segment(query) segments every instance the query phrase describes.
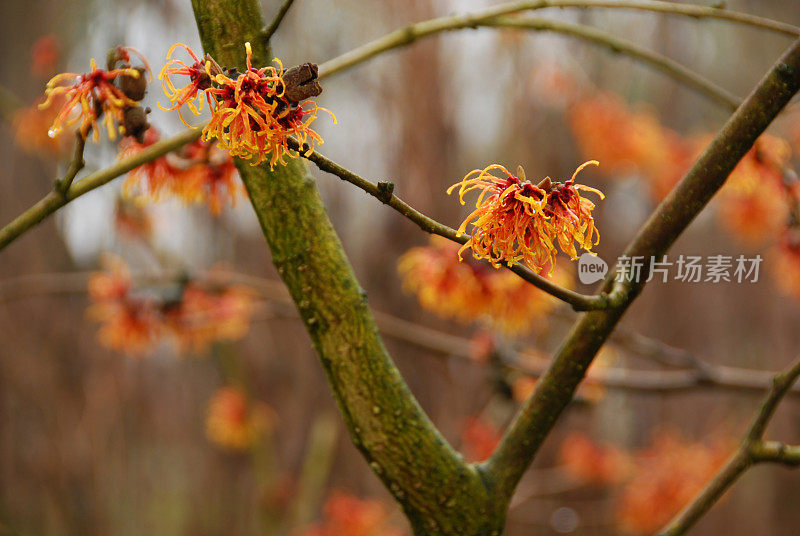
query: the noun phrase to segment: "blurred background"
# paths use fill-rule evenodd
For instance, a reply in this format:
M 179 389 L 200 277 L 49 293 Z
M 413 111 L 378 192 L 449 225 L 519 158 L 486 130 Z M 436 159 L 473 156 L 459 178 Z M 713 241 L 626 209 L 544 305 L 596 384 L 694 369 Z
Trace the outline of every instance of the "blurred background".
M 284 295 L 253 213 L 245 197 L 220 212 L 166 196 L 158 202 L 119 201 L 124 177 L 77 200 L 0 253 L 0 535 L 193 535 L 308 534 L 366 536 L 409 532 L 402 516 L 348 439 L 310 342 Z M 594 213 L 602 239 L 595 251 L 611 265 L 657 202 L 730 112 L 646 65 L 567 36 L 485 28 L 448 33 L 393 51 L 324 80 L 318 103 L 336 113 L 336 126 L 323 113 L 314 125 L 326 141 L 320 152 L 366 178 L 396 182 L 395 193 L 419 210 L 456 228 L 469 212 L 444 191 L 471 170 L 494 163 L 525 168 L 528 178 L 568 179 L 579 164 L 595 157 L 602 167 L 583 171 L 579 180 L 607 194 Z M 599 381 L 585 387 L 549 438 L 513 501 L 505 534 L 646 534 L 654 532 L 692 497 L 735 446 L 762 396 L 758 389 L 691 388 L 656 391 L 603 387 Z M 797 355 L 800 344 L 800 269 L 792 220 L 792 165 L 798 164 L 800 115 L 791 108 L 778 119 L 741 181 L 741 189 L 714 201 L 673 247 L 669 255 L 763 256 L 756 283 L 653 282 L 622 320 L 625 334 L 602 353 L 600 365 L 615 370 L 684 371 L 691 355 L 715 365 L 777 371 Z M 524 313 L 509 300 L 515 330 L 487 321 L 482 312 L 464 316 L 425 308 L 398 271 L 398 261 L 410 248 L 429 247 L 429 238 L 414 225 L 360 191 L 311 167 L 329 214 L 384 330 L 386 343 L 414 393 L 443 434 L 471 460 L 486 457 L 533 381 L 522 373 L 547 361 L 576 314 L 551 303 Z M 48 192 L 65 167 L 69 150 L 36 142 L 18 113 L 41 97 L 46 82 L 55 72 L 85 72 L 93 56 L 102 66 L 107 50 L 122 43 L 140 50 L 157 74 L 175 41 L 201 50 L 189 2 L 164 0 L 67 2 L 4 0 L 0 5 L 0 81 L 4 127 L 0 134 L 0 223 L 5 224 Z M 532 15 L 594 26 L 681 62 L 742 98 L 789 44 L 788 37 L 730 23 L 618 10 L 548 10 Z M 418 0 L 399 2 L 297 0 L 273 40 L 273 51 L 286 66 L 327 60 L 411 22 L 487 7 L 495 2 Z M 797 534 L 800 475 L 780 467 L 760 467 L 748 472 L 696 528 L 697 534 Z M 118 311 L 86 293 L 89 282 L 130 284 L 135 303 L 158 301 L 165 319 L 195 307 L 213 309 L 207 330 L 157 339 L 137 353 L 109 328 Z M 800 14 L 792 0 L 730 0 L 726 7 L 800 25 Z M 800 443 L 797 396 L 791 394 L 770 427 L 768 438 Z M 156 108 L 166 100 L 156 79 L 145 96 L 151 123 L 167 136 L 183 130 L 177 114 Z M 113 163 L 119 144 L 102 139 L 86 146 L 87 173 Z M 654 362 L 663 352 L 684 360 L 676 367 Z M 106 280 L 89 275 L 110 264 L 118 270 Z M 157 284 L 125 279 L 124 262 L 131 274 L 145 274 Z M 281 3 L 262 1 L 267 21 Z M 187 273 L 200 283 L 191 303 Z M 214 311 L 224 306 L 233 313 L 221 320 Z M 642 341 L 638 333 L 659 350 L 642 351 Z M 559 261 L 569 279 L 569 259 L 561 254 Z M 754 192 L 746 189 L 753 176 L 762 183 Z M 572 281 L 581 293 L 594 289 Z

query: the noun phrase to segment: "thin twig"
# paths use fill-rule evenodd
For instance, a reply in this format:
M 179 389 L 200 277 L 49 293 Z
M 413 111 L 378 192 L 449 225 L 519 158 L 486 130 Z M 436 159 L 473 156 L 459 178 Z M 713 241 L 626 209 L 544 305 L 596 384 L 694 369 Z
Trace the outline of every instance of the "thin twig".
M 0 251 L 22 234 L 68 203 L 90 191 L 109 182 L 133 169 L 179 148 L 199 138 L 201 134 L 201 129 L 191 129 L 168 139 L 160 141 L 129 157 L 120 160 L 107 168 L 88 175 L 81 180 L 71 185 L 69 189 L 64 193 L 52 191 L 0 230 Z
M 589 26 L 533 17 L 498 17 L 479 23 L 484 26 L 555 32 L 579 38 L 607 48 L 616 53 L 620 53 L 644 63 L 666 74 L 681 83 L 695 90 L 720 105 L 732 111 L 740 104 L 740 99 L 721 87 L 681 64 L 663 55 L 650 51 L 631 42 Z
M 778 405 L 800 375 L 800 357 L 784 372 L 775 376 L 773 385 L 761 405 L 759 411 L 750 425 L 740 446 L 720 471 L 692 502 L 663 529 L 659 536 L 678 536 L 683 534 L 693 526 L 721 497 L 728 488 L 749 468 L 757 462 L 767 461 L 785 463 L 789 465 L 796 465 L 800 463 L 798 447 L 789 448 L 775 442 L 763 442 L 763 436 L 766 426 L 773 415 Z
M 699 389 L 715 389 L 723 391 L 762 392 L 772 384 L 775 372 L 705 364 L 702 375 L 697 369 L 664 371 L 652 370 L 637 370 L 613 367 L 590 371 L 587 382 L 613 389 L 654 394 L 684 393 Z M 430 351 L 460 359 L 474 361 L 469 339 L 440 331 L 379 311 L 372 310 L 377 326 L 383 335 Z M 0 280 L 0 303 L 33 296 L 85 294 L 88 280 L 93 271 L 33 274 Z M 278 281 L 230 271 L 219 274 L 231 282 L 249 287 L 263 299 L 286 308 L 285 314 L 296 318 L 298 314 L 284 285 Z M 504 352 L 499 363 L 506 371 L 538 378 L 545 373 L 551 362 L 529 352 Z M 145 274 L 133 274 L 135 284 L 150 285 L 171 284 L 184 278 L 203 279 L 203 274 L 188 274 L 184 270 Z M 648 340 L 649 349 L 664 345 L 664 352 L 681 352 L 659 341 L 640 336 Z M 792 386 L 789 393 L 800 396 L 800 386 Z
M 264 30 L 264 38 L 268 43 L 281 24 L 286 14 L 294 2 L 294 0 L 285 0 L 279 9 L 279 10 L 269 25 Z
M 54 181 L 54 190 L 61 195 L 65 195 L 68 191 L 77 175 L 85 167 L 84 153 L 86 138 L 79 130 L 75 134 L 75 144 L 72 158 L 65 174 L 63 177 Z
M 361 189 L 397 211 L 417 225 L 426 232 L 440 236 L 462 245 L 468 241 L 468 237 L 416 210 L 394 194 L 394 183 L 388 182 L 372 183 L 315 151 L 308 154 L 308 146 L 300 147 L 296 140 L 291 139 L 289 146 L 298 151 L 321 170 L 337 176 Z M 519 264 L 512 264 L 509 269 L 536 287 L 570 305 L 577 311 L 595 310 L 608 308 L 612 304 L 606 295 L 591 296 L 578 293 L 560 286 Z
M 713 18 L 762 28 L 793 36 L 800 36 L 800 28 L 784 23 L 746 14 L 709 7 L 658 1 L 651 2 L 633 1 L 591 1 L 528 0 L 507 3 L 471 13 L 441 17 L 412 24 L 394 31 L 326 62 L 320 65 L 319 72 L 320 78 L 332 75 L 364 62 L 384 52 L 412 43 L 417 40 L 443 32 L 467 28 L 474 28 L 494 17 L 525 11 L 529 11 L 551 7 L 616 8 L 652 11 L 699 18 Z

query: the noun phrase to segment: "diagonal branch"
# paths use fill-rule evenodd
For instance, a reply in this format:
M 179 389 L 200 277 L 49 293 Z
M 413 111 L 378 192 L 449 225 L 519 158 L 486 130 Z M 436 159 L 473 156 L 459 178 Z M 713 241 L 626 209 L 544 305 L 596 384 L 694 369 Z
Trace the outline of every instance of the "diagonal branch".
M 730 172 L 800 87 L 800 39 L 776 63 L 745 101 L 730 118 L 682 180 L 657 208 L 624 252 L 627 256 L 659 257 L 667 252 L 672 244 L 723 185 Z M 507 502 L 520 478 L 529 465 L 560 414 L 568 404 L 597 352 L 609 336 L 627 308 L 643 289 L 647 273 L 637 281 L 632 276 L 623 282 L 615 282 L 615 272 L 611 271 L 605 282 L 604 290 L 614 296 L 622 306 L 613 309 L 586 313 L 579 318 L 557 353 L 550 368 L 517 415 L 494 454 L 481 468 L 492 479 L 496 501 Z
M 284 0 L 281 6 L 271 22 L 265 29 L 264 32 L 265 39 L 268 43 L 274 34 L 280 26 L 286 14 L 289 10 L 294 2 L 294 0 Z
M 763 401 L 757 414 L 750 425 L 740 446 L 719 472 L 690 504 L 680 513 L 661 531 L 660 536 L 678 536 L 683 534 L 693 526 L 722 496 L 727 489 L 748 469 L 758 462 L 772 462 L 793 465 L 800 464 L 800 448 L 786 446 L 776 442 L 764 442 L 763 437 L 766 426 L 773 415 L 778 405 L 800 375 L 800 358 L 785 372 L 774 377 L 773 385 Z
M 468 236 L 458 234 L 456 230 L 429 217 L 416 210 L 394 194 L 394 184 L 390 182 L 380 182 L 376 184 L 359 176 L 325 157 L 316 151 L 306 155 L 307 148 L 299 146 L 295 140 L 290 140 L 290 145 L 323 171 L 330 173 L 356 186 L 397 211 L 425 231 L 448 239 L 462 245 L 468 241 Z M 512 271 L 536 287 L 569 304 L 577 311 L 597 310 L 607 308 L 611 305 L 608 297 L 604 294 L 597 296 L 584 295 L 558 285 L 520 264 L 515 264 L 507 267 Z

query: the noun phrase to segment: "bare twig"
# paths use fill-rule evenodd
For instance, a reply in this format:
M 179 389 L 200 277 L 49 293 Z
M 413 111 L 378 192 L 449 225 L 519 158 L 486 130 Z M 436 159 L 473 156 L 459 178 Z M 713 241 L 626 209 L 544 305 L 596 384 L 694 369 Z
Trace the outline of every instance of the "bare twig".
M 465 14 L 448 16 L 415 23 L 399 29 L 328 61 L 320 65 L 320 78 L 332 75 L 364 62 L 384 52 L 412 43 L 417 40 L 443 32 L 467 28 L 475 28 L 495 17 L 503 15 L 552 7 L 601 8 L 615 8 L 654 11 L 698 18 L 713 18 L 762 28 L 793 36 L 800 36 L 800 28 L 784 23 L 742 13 L 703 6 L 659 1 L 648 2 L 638 1 L 591 1 L 528 0 L 512 2 Z
M 55 191 L 51 192 L 0 230 L 0 251 L 22 234 L 68 203 L 90 191 L 109 182 L 114 179 L 143 164 L 161 156 L 193 141 L 200 137 L 201 129 L 194 130 L 190 129 L 176 136 L 156 143 L 129 157 L 120 160 L 107 168 L 88 175 L 81 180 L 71 185 L 65 193 Z
M 742 442 L 737 450 L 719 472 L 694 500 L 663 529 L 659 536 L 678 536 L 683 534 L 693 526 L 721 497 L 728 488 L 749 468 L 756 462 L 775 462 L 796 465 L 800 464 L 800 447 L 787 447 L 777 442 L 763 442 L 763 436 L 766 426 L 773 415 L 778 405 L 800 375 L 800 358 L 792 366 L 783 373 L 775 376 L 773 385 L 761 405 L 759 411 L 750 425 Z
M 321 170 L 332 174 L 354 185 L 391 207 L 427 232 L 438 235 L 460 244 L 466 243 L 469 238 L 464 235 L 459 235 L 457 231 L 419 212 L 394 194 L 394 184 L 389 182 L 372 183 L 332 161 L 316 151 L 306 155 L 308 147 L 302 147 L 294 140 L 290 140 L 290 146 L 316 165 Z M 591 296 L 578 293 L 560 286 L 519 264 L 514 264 L 508 268 L 536 287 L 569 304 L 577 311 L 604 309 L 613 305 L 606 295 Z
M 264 30 L 264 38 L 268 43 L 281 24 L 286 14 L 294 2 L 294 0 L 284 0 L 284 1 L 273 19 L 270 23 Z
M 79 130 L 75 134 L 75 144 L 72 158 L 65 174 L 62 178 L 58 179 L 54 182 L 54 190 L 61 195 L 65 195 L 68 191 L 77 175 L 85 166 L 84 153 L 86 138 Z M 86 135 L 88 136 L 88 131 Z
M 592 371 L 586 381 L 612 389 L 654 394 L 684 393 L 700 389 L 713 389 L 723 391 L 762 392 L 772 384 L 775 372 L 705 364 L 702 372 L 693 366 L 688 370 L 640 370 L 612 367 Z M 440 331 L 379 311 L 372 310 L 377 326 L 383 335 L 430 351 L 465 360 L 473 360 L 469 339 Z M 0 281 L 0 303 L 32 296 L 85 294 L 88 278 L 94 272 L 67 272 L 24 275 Z M 286 308 L 283 314 L 297 318 L 297 311 L 291 307 L 291 299 L 284 285 L 278 281 L 230 271 L 220 274 L 231 282 L 249 287 L 263 299 Z M 500 353 L 501 366 L 508 371 L 538 378 L 546 372 L 551 362 L 532 353 L 521 351 Z M 187 277 L 186 271 L 167 271 L 151 274 L 133 274 L 137 284 L 150 285 L 170 284 Z M 628 334 L 646 339 L 650 352 L 661 346 L 664 353 L 684 351 L 634 333 Z M 790 393 L 800 395 L 800 386 L 792 386 Z M 204 274 L 187 274 L 194 279 L 203 280 Z

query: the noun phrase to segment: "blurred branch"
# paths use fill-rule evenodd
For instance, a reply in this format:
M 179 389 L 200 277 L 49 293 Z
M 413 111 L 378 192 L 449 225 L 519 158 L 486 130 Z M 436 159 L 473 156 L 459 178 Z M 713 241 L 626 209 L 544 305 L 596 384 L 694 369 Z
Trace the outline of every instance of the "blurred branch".
M 766 74 L 741 106 L 733 114 L 680 182 L 668 195 L 639 230 L 624 252 L 628 256 L 659 257 L 665 253 L 722 186 L 730 173 L 762 133 L 800 88 L 800 40 L 797 40 Z M 483 465 L 482 469 L 491 479 L 497 502 L 508 502 L 514 489 L 562 412 L 569 403 L 598 351 L 606 341 L 627 308 L 643 290 L 647 277 L 646 272 L 641 278 L 625 277 L 623 282 L 616 282 L 616 270 L 610 270 L 603 289 L 622 306 L 602 311 L 594 311 L 581 315 L 558 351 L 545 375 L 539 380 L 533 393 L 521 408 L 492 457 Z
M 277 30 L 282 22 L 286 14 L 294 2 L 294 0 L 284 0 L 284 1 L 270 24 L 265 28 L 264 33 L 265 40 L 269 42 L 274 34 Z
M 800 464 L 800 447 L 788 447 L 779 443 L 763 441 L 764 432 L 778 405 L 800 375 L 800 358 L 784 372 L 775 376 L 772 387 L 764 399 L 758 412 L 748 429 L 738 449 L 719 472 L 694 500 L 661 531 L 660 536 L 678 536 L 683 534 L 693 526 L 721 497 L 728 488 L 748 469 L 757 462 L 775 462 L 796 465 Z
M 468 237 L 416 210 L 394 194 L 394 183 L 388 182 L 373 183 L 344 168 L 316 151 L 306 155 L 307 147 L 302 147 L 294 140 L 290 140 L 290 146 L 316 165 L 321 170 L 332 174 L 354 185 L 400 213 L 425 231 L 448 239 L 462 245 L 468 241 Z M 611 304 L 607 296 L 602 294 L 597 296 L 584 295 L 560 286 L 534 272 L 521 264 L 515 264 L 507 267 L 512 271 L 539 289 L 571 305 L 575 311 L 595 310 L 608 308 Z
M 588 26 L 532 17 L 498 17 L 479 23 L 484 26 L 555 32 L 579 38 L 607 48 L 613 52 L 624 55 L 644 63 L 696 91 L 720 105 L 734 111 L 741 101 L 726 90 L 672 59 L 639 46 L 632 42 Z
M 160 141 L 144 149 L 136 154 L 118 161 L 109 167 L 90 174 L 72 185 L 63 193 L 56 190 L 52 191 L 0 230 L 0 251 L 25 232 L 73 200 L 103 185 L 137 167 L 177 149 L 199 138 L 201 134 L 201 129 L 190 129 L 174 137 Z M 65 180 L 72 172 L 71 168 L 66 175 Z
M 659 1 L 646 2 L 640 1 L 592 1 L 527 0 L 507 3 L 471 13 L 442 17 L 416 23 L 401 28 L 319 65 L 319 77 L 329 76 L 362 63 L 384 52 L 410 44 L 420 39 L 448 31 L 469 28 L 475 28 L 489 22 L 494 17 L 526 11 L 555 7 L 604 8 L 616 8 L 651 11 L 688 16 L 694 18 L 713 18 L 771 30 L 791 36 L 800 36 L 800 28 L 784 23 L 747 14 L 710 7 Z
M 610 367 L 591 371 L 587 379 L 590 383 L 613 389 L 646 393 L 676 393 L 704 389 L 746 392 L 761 392 L 771 385 L 775 372 L 704 363 L 692 356 L 695 362 L 702 363 L 701 368 L 689 363 L 690 370 L 640 370 Z M 382 312 L 372 310 L 378 329 L 384 335 L 415 346 L 464 360 L 474 361 L 469 339 L 440 331 Z M 94 272 L 67 272 L 26 275 L 0 281 L 0 302 L 38 295 L 85 294 L 89 276 Z M 284 285 L 277 281 L 226 270 L 222 275 L 232 283 L 247 286 L 268 302 L 288 306 L 293 304 Z M 539 378 L 546 372 L 552 361 L 524 351 L 501 351 L 499 364 L 507 371 Z M 691 355 L 686 352 L 633 332 L 628 332 L 623 338 L 615 334 L 610 338 L 630 351 L 639 351 L 642 349 L 626 347 L 626 341 L 634 337 L 641 339 L 650 352 Z M 136 284 L 149 285 L 170 284 L 188 277 L 185 271 L 166 271 L 152 274 L 133 274 Z M 204 274 L 188 274 L 191 279 L 202 281 Z M 297 318 L 297 312 L 287 307 L 285 314 Z M 793 394 L 800 394 L 800 386 L 794 386 L 789 390 Z

